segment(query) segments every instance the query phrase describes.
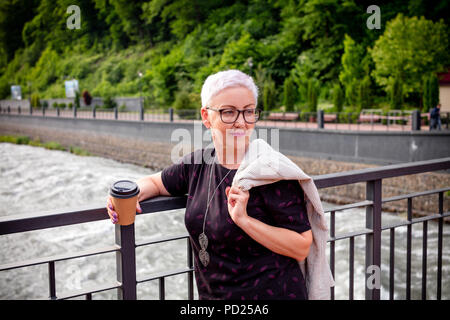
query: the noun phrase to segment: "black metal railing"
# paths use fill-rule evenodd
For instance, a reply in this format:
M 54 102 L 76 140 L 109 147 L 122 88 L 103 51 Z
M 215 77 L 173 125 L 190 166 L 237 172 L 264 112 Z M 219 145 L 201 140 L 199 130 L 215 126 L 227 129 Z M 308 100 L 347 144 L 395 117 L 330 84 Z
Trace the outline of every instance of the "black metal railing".
M 320 110 L 316 112 L 287 112 L 265 111 L 261 112 L 261 117 L 258 125 L 273 127 L 298 128 L 314 128 L 334 130 L 379 131 L 394 131 L 429 130 L 430 113 L 421 113 L 417 110 L 413 111 L 392 110 L 388 112 L 383 112 L 379 110 L 364 110 L 358 113 L 326 112 Z M 0 114 L 28 115 L 35 116 L 89 119 L 117 120 L 132 121 L 148 121 L 167 122 L 190 123 L 201 120 L 200 109 L 177 110 L 172 108 L 164 109 L 151 109 L 136 111 L 128 111 L 119 107 L 109 108 L 86 107 L 78 108 L 74 107 L 62 109 L 58 108 L 29 108 L 25 111 L 19 108 L 0 107 Z M 450 112 L 441 112 L 441 130 L 449 130 Z
M 354 298 L 354 245 L 356 237 L 365 236 L 365 261 L 366 269 L 373 267 L 381 268 L 381 235 L 383 231 L 390 231 L 389 298 L 394 299 L 394 272 L 395 228 L 407 226 L 406 275 L 406 299 L 411 299 L 411 236 L 412 225 L 422 223 L 423 227 L 422 246 L 422 300 L 427 298 L 427 266 L 428 222 L 432 220 L 438 220 L 438 252 L 436 297 L 441 300 L 442 292 L 442 263 L 444 218 L 449 217 L 450 212 L 444 210 L 444 196 L 450 187 L 413 193 L 382 199 L 382 180 L 402 176 L 427 172 L 450 169 L 450 158 L 439 159 L 399 164 L 353 171 L 328 174 L 312 177 L 318 189 L 340 186 L 362 182 L 366 182 L 366 200 L 359 202 L 331 208 L 324 212 L 330 213 L 330 236 L 328 240 L 329 246 L 331 272 L 335 275 L 335 246 L 337 241 L 349 240 L 349 300 Z M 188 234 L 135 243 L 135 225 L 126 226 L 115 225 L 115 245 L 48 257 L 41 257 L 29 260 L 0 265 L 0 271 L 8 270 L 43 264 L 48 264 L 48 282 L 50 299 L 64 299 L 82 296 L 91 300 L 94 293 L 117 289 L 119 299 L 137 299 L 137 284 L 157 280 L 159 284 L 159 299 L 165 299 L 165 278 L 186 273 L 188 277 L 188 299 L 194 299 L 193 266 L 192 250 Z M 55 283 L 55 262 L 106 253 L 115 252 L 117 264 L 116 269 L 117 277 L 116 281 L 91 288 L 86 288 L 75 292 L 57 293 Z M 109 219 L 105 208 L 94 208 L 76 211 L 47 213 L 38 215 L 29 214 L 0 217 L 0 236 L 9 234 L 64 226 Z M 167 271 L 143 278 L 136 278 L 136 248 L 186 238 L 187 246 L 187 263 L 185 268 Z M 366 221 L 364 230 L 336 235 L 335 230 L 336 212 L 359 207 L 366 207 Z M 407 218 L 405 222 L 382 227 L 382 204 L 407 199 Z M 175 209 L 185 208 L 186 197 L 159 197 L 141 202 L 143 214 Z M 413 218 L 412 214 L 413 206 L 412 199 L 426 195 L 438 194 L 438 212 L 428 216 Z M 365 300 L 380 300 L 380 288 L 376 288 L 365 286 Z M 335 298 L 335 289 L 331 287 L 331 298 Z M 370 274 L 366 273 L 366 282 Z

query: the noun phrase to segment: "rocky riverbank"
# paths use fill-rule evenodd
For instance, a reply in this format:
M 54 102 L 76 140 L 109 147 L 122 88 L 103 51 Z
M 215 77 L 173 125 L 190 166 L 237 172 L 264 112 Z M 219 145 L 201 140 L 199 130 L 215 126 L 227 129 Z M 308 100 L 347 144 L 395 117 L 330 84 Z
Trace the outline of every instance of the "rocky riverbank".
M 39 139 L 42 143 L 54 141 L 65 147 L 77 146 L 96 156 L 103 157 L 147 167 L 158 171 L 171 164 L 171 153 L 173 145 L 169 144 L 127 139 L 115 136 L 98 134 L 94 132 L 60 130 L 52 128 L 32 127 L 23 125 L 2 123 L 0 127 L 0 135 L 25 135 L 35 140 Z M 450 174 L 431 172 L 387 179 L 383 180 L 382 193 L 383 198 L 404 194 L 447 187 L 450 185 Z M 368 168 L 377 166 L 373 165 L 289 156 L 298 165 L 310 176 Z M 322 200 L 337 204 L 346 204 L 365 200 L 365 183 L 357 183 L 349 185 L 329 188 L 319 190 Z M 438 194 L 413 198 L 413 215 L 420 216 L 438 213 Z M 406 214 L 407 200 L 402 200 L 383 204 L 383 210 L 402 214 Z M 450 206 L 450 198 L 447 193 L 444 197 L 444 212 L 448 211 Z

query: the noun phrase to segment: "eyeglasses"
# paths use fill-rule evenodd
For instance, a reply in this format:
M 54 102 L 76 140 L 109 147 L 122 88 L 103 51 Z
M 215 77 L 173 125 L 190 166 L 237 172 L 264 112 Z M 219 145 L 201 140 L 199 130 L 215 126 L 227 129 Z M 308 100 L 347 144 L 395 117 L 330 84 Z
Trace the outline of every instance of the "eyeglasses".
M 260 116 L 261 110 L 254 108 L 248 108 L 243 110 L 239 110 L 232 106 L 223 106 L 222 109 L 215 109 L 210 107 L 206 107 L 206 109 L 214 111 L 219 112 L 222 122 L 227 124 L 231 124 L 236 122 L 241 112 L 242 112 L 243 116 L 245 122 L 251 124 L 255 123 L 259 120 Z

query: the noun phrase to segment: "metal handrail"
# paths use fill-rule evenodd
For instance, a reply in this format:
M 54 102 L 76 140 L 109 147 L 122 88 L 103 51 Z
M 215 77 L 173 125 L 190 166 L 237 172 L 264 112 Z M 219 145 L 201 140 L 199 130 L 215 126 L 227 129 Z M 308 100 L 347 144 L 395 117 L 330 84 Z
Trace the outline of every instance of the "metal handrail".
M 391 229 L 391 255 L 395 243 L 394 234 L 395 228 L 404 226 L 408 228 L 407 273 L 407 298 L 410 298 L 411 248 L 411 225 L 417 223 L 424 223 L 423 251 L 426 255 L 427 242 L 427 222 L 431 220 L 439 220 L 438 257 L 438 298 L 440 300 L 442 272 L 442 228 L 444 218 L 450 216 L 450 212 L 443 212 L 443 195 L 450 187 L 407 194 L 383 199 L 381 195 L 381 183 L 382 179 L 425 172 L 450 169 L 450 158 L 446 158 L 392 165 L 316 176 L 312 177 L 318 189 L 362 182 L 366 182 L 366 200 L 348 205 L 334 207 L 325 211 L 330 213 L 330 265 L 334 274 L 335 241 L 350 239 L 350 275 L 349 298 L 353 298 L 354 237 L 365 235 L 366 239 L 366 266 L 380 266 L 381 231 Z M 192 250 L 190 246 L 189 235 L 185 234 L 143 241 L 136 243 L 134 233 L 134 225 L 128 226 L 115 225 L 116 244 L 108 247 L 88 249 L 77 253 L 71 253 L 0 265 L 0 271 L 45 263 L 49 264 L 49 287 L 51 299 L 76 297 L 84 295 L 88 299 L 92 299 L 92 293 L 118 288 L 119 298 L 128 299 L 136 299 L 136 284 L 144 282 L 159 279 L 161 300 L 165 298 L 164 277 L 187 273 L 189 277 L 189 298 L 193 299 L 193 267 Z M 56 295 L 54 262 L 105 253 L 116 252 L 118 269 L 117 274 L 117 282 L 75 292 Z M 0 217 L 0 235 L 50 228 L 109 219 L 106 208 L 87 208 L 62 212 L 48 212 L 37 214 L 23 214 Z M 135 250 L 138 247 L 187 238 L 188 250 L 187 268 L 159 273 L 136 279 Z M 365 230 L 335 236 L 335 212 L 357 207 L 366 207 L 366 226 Z M 406 222 L 381 227 L 381 203 L 408 199 L 408 217 Z M 183 197 L 158 197 L 140 202 L 143 214 L 185 208 L 187 199 Z M 412 219 L 412 199 L 417 197 L 439 193 L 439 214 Z M 366 299 L 380 299 L 380 289 L 366 289 Z M 422 297 L 426 297 L 426 257 L 423 256 L 422 272 L 425 278 L 422 289 Z M 393 270 L 394 263 L 392 259 L 390 266 L 390 283 L 393 283 Z M 390 298 L 393 298 L 393 291 L 390 287 Z M 332 298 L 334 298 L 334 288 L 331 288 Z
M 418 112 L 418 110 L 413 111 L 409 110 L 394 110 L 388 111 L 386 116 L 383 112 L 374 112 L 374 110 L 363 110 L 359 113 L 351 112 L 347 113 L 341 112 L 325 112 L 321 110 L 316 112 L 298 111 L 289 112 L 265 111 L 262 114 L 261 123 L 262 127 L 267 125 L 276 127 L 297 128 L 311 128 L 310 123 L 313 128 L 341 130 L 345 127 L 338 128 L 338 124 L 347 124 L 350 131 L 351 125 L 356 124 L 356 130 L 372 131 L 381 129 L 383 130 L 392 131 L 393 125 L 400 126 L 402 131 L 405 131 L 405 127 L 411 130 L 420 130 L 420 124 L 418 128 L 413 125 L 414 112 Z M 133 111 L 120 111 L 118 107 L 111 109 L 88 107 L 59 110 L 59 108 L 32 108 L 27 112 L 21 111 L 21 108 L 5 108 L 0 107 L 0 114 L 13 114 L 25 116 L 52 117 L 93 119 L 101 118 L 111 120 L 133 121 L 194 122 L 201 119 L 199 109 L 193 110 L 189 109 L 181 110 L 174 110 L 173 108 L 163 109 L 156 109 Z M 445 125 L 445 129 L 449 129 L 450 116 L 450 112 L 441 112 L 442 125 Z M 429 113 L 421 113 L 419 118 L 425 118 L 429 121 Z M 370 129 L 360 127 L 364 122 L 368 124 Z M 353 115 L 359 115 L 354 119 Z M 396 121 L 402 122 L 396 125 Z M 322 116 L 322 123 L 319 123 Z M 386 124 L 382 123 L 384 120 Z

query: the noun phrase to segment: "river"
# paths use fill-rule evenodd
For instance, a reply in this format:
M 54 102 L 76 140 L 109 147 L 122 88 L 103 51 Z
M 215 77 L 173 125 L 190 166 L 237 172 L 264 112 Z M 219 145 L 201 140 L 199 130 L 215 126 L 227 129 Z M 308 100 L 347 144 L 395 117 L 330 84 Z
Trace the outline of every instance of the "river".
M 109 186 L 115 181 L 121 179 L 136 180 L 153 172 L 148 169 L 99 157 L 82 157 L 62 151 L 54 151 L 31 146 L 0 143 L 0 216 L 35 212 L 60 211 L 105 205 Z M 111 245 L 114 241 L 114 227 L 108 220 L 71 226 L 0 236 L 0 264 Z M 55 263 L 57 293 L 70 291 L 111 282 L 115 280 L 115 252 Z M 35 299 L 48 297 L 48 266 L 45 264 L 0 272 L 0 299 Z M 186 239 L 168 243 L 136 248 L 136 266 L 138 279 L 157 272 L 186 267 Z M 182 209 L 138 216 L 135 225 L 137 242 L 169 235 L 178 235 L 186 232 Z M 396 228 L 395 263 L 395 299 L 404 299 L 406 284 L 406 227 Z M 336 241 L 336 299 L 348 299 L 348 250 L 348 240 Z M 436 299 L 437 250 L 437 224 L 433 220 L 428 226 L 427 299 Z M 422 224 L 413 225 L 412 262 L 412 299 L 421 298 L 422 242 Z M 365 227 L 365 209 L 352 209 L 336 213 L 336 235 Z M 364 299 L 364 283 L 365 237 L 356 237 L 355 242 L 355 272 L 354 276 L 355 290 L 354 299 Z M 442 299 L 450 299 L 450 231 L 448 225 L 444 225 L 442 285 Z M 389 231 L 383 231 L 382 237 L 381 297 L 388 300 L 389 284 Z M 187 275 L 183 274 L 166 278 L 166 299 L 187 299 Z M 158 299 L 158 281 L 140 283 L 137 288 L 138 299 Z M 383 225 L 402 221 L 403 217 L 383 212 Z M 94 295 L 93 299 L 116 299 L 116 289 Z M 323 202 L 325 209 L 334 205 Z

